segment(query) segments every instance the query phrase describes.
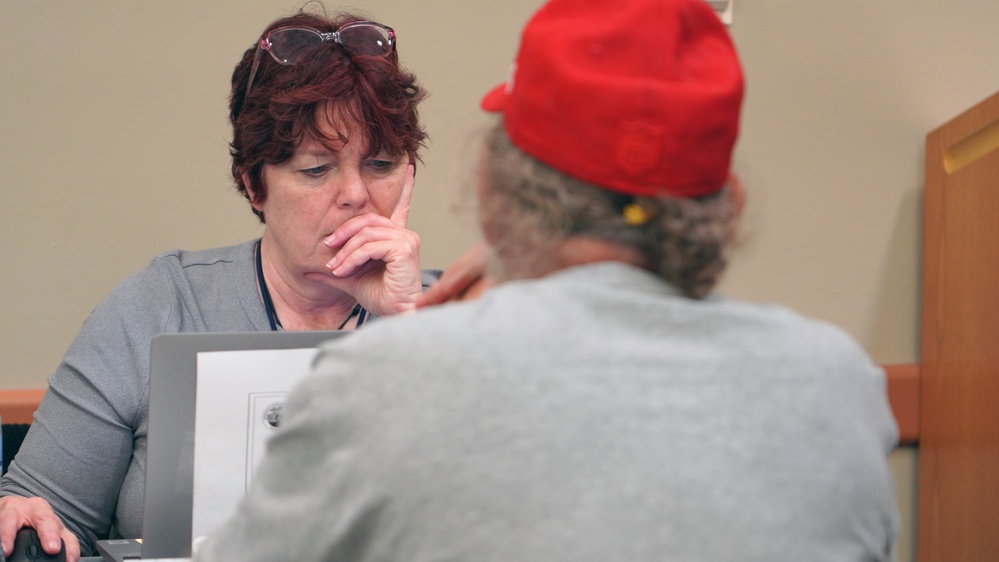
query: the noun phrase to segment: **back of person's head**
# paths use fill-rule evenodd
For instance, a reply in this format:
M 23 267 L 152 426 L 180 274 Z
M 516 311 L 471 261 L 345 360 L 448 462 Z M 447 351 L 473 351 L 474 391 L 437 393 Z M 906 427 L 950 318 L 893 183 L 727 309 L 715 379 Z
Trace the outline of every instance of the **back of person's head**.
M 338 13 L 331 16 L 301 11 L 294 15 L 274 20 L 244 54 L 232 73 L 230 103 L 232 173 L 238 189 L 245 197 L 263 202 L 267 195 L 267 187 L 261 179 L 263 164 L 279 164 L 289 159 L 302 139 L 308 137 L 323 141 L 365 142 L 369 155 L 384 151 L 393 154 L 406 154 L 415 162 L 426 139 L 426 133 L 419 120 L 417 106 L 425 96 L 414 75 L 399 65 L 394 32 L 378 22 L 358 29 L 357 22 L 367 21 L 356 14 Z M 268 38 L 281 38 L 280 30 L 297 30 L 284 44 L 294 48 L 295 60 L 290 64 L 276 61 L 285 53 L 268 53 L 259 45 Z M 359 37 L 385 45 L 385 52 L 372 53 L 350 44 Z M 386 34 L 385 40 L 372 30 Z M 345 32 L 335 39 L 333 32 Z M 344 30 L 353 25 L 349 35 Z M 298 37 L 311 39 L 304 43 Z M 255 209 L 262 222 L 264 217 Z M 323 130 L 336 132 L 333 136 Z M 325 34 L 323 41 L 317 34 Z
M 508 80 L 488 93 L 481 102 L 484 110 L 502 112 L 502 123 L 487 137 L 484 167 L 484 192 L 480 210 L 483 228 L 498 257 L 498 276 L 507 278 L 538 276 L 558 267 L 549 259 L 554 248 L 569 236 L 596 238 L 636 251 L 644 265 L 694 298 L 709 294 L 726 265 L 725 251 L 733 238 L 737 209 L 723 193 L 729 181 L 731 158 L 737 136 L 744 80 L 736 51 L 721 21 L 704 0 L 550 0 L 530 19 L 522 33 L 520 47 Z

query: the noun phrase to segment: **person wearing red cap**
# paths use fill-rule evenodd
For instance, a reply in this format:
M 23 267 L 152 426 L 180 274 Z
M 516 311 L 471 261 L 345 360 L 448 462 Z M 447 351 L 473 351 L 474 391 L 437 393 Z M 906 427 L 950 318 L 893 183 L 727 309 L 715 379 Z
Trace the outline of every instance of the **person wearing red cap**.
M 195 560 L 508 561 L 877 561 L 893 559 L 898 523 L 888 456 L 898 439 L 881 371 L 845 332 L 776 305 L 736 302 L 716 293 L 741 206 L 742 190 L 729 171 L 744 87 L 740 61 L 724 27 L 703 0 L 550 0 L 527 22 L 509 79 L 484 97 L 482 105 L 502 118 L 486 139 L 480 167 L 479 211 L 493 285 L 474 300 L 424 309 L 416 314 L 385 319 L 348 338 L 326 344 L 309 377 L 291 394 L 285 420 L 236 516 L 197 548 Z

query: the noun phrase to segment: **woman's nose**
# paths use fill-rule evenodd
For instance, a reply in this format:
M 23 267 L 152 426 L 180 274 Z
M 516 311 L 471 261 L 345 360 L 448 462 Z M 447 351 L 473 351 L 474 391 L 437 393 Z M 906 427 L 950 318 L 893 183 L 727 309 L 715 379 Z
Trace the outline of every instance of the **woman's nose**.
M 367 206 L 370 200 L 370 194 L 362 176 L 358 173 L 350 171 L 345 171 L 340 179 L 335 198 L 336 205 L 341 208 L 348 208 L 359 210 Z

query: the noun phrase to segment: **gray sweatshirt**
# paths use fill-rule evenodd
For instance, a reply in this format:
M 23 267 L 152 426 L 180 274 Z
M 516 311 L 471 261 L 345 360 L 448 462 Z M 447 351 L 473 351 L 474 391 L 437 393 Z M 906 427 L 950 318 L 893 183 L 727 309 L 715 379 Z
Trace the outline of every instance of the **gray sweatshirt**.
M 896 428 L 886 399 L 884 374 L 844 332 L 774 305 L 740 303 L 718 297 L 691 301 L 648 272 L 614 262 L 569 269 L 540 280 L 510 283 L 487 291 L 479 301 L 449 305 L 382 321 L 347 339 L 327 343 L 313 373 L 291 394 L 285 420 L 234 519 L 198 547 L 197 562 L 298 560 L 303 562 L 432 561 L 519 562 L 696 561 L 827 562 L 892 560 L 898 524 L 888 457 L 896 442 Z

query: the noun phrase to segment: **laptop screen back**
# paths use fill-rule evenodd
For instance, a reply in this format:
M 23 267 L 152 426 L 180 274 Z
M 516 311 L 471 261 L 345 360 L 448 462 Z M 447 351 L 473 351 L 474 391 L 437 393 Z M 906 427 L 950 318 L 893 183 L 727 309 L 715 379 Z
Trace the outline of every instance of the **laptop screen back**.
M 191 556 L 194 465 L 194 445 L 197 380 L 197 356 L 199 352 L 240 350 L 313 348 L 323 342 L 350 333 L 334 331 L 280 331 L 275 332 L 203 333 L 174 333 L 157 335 L 152 342 L 149 394 L 149 408 L 142 549 L 142 558 L 177 558 Z

